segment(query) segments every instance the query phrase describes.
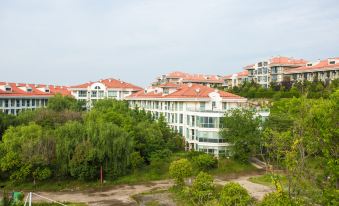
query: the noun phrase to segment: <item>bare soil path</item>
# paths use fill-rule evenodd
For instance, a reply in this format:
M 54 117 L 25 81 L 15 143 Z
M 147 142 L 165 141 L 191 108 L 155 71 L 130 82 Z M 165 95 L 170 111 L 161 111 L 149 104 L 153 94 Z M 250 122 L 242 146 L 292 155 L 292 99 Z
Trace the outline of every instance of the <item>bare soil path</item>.
M 91 206 L 106 206 L 110 205 L 121 206 L 134 206 L 138 204 L 130 196 L 136 195 L 140 193 L 149 192 L 153 190 L 165 190 L 172 186 L 173 184 L 171 180 L 162 180 L 160 181 L 153 181 L 149 183 L 145 184 L 133 185 L 121 185 L 102 190 L 77 191 L 75 192 L 35 192 L 38 194 L 60 202 L 82 202 L 87 204 Z M 237 182 L 247 189 L 253 197 L 259 200 L 262 199 L 265 194 L 273 191 L 272 188 L 262 185 L 250 182 L 249 178 L 258 175 L 246 175 L 234 179 L 224 180 L 220 178 L 215 179 L 215 183 L 223 185 L 230 181 Z M 33 198 L 33 202 L 40 202 L 45 200 L 36 196 Z

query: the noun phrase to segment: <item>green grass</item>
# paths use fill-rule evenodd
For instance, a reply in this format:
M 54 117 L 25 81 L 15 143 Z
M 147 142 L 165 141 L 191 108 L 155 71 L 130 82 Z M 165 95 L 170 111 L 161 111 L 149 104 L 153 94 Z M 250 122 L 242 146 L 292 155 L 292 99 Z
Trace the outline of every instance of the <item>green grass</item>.
M 213 169 L 209 171 L 208 172 L 213 175 L 217 176 L 224 175 L 229 175 L 233 177 L 258 171 L 255 167 L 248 163 L 239 162 L 231 159 L 220 159 L 218 163 L 218 167 Z
M 254 183 L 261 184 L 270 187 L 275 188 L 275 187 L 272 176 L 271 174 L 265 174 L 263 175 L 249 178 L 249 182 L 250 181 Z M 282 185 L 286 185 L 287 183 L 287 181 L 286 176 L 282 175 L 283 174 L 278 174 L 277 176 L 280 181 Z

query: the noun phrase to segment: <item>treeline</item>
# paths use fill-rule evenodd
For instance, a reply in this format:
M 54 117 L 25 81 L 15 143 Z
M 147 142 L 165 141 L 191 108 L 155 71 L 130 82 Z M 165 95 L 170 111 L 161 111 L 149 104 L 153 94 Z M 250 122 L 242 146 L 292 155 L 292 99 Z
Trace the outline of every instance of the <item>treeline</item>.
M 105 178 L 112 180 L 132 172 L 137 169 L 160 161 L 175 151 L 182 149 L 183 145 L 182 138 L 171 130 L 162 118 L 154 120 L 150 114 L 142 110 L 131 110 L 126 102 L 113 100 L 102 100 L 97 102 L 91 111 L 87 112 L 82 111 L 84 107 L 74 99 L 69 97 L 56 96 L 50 100 L 47 108 L 34 111 L 27 111 L 15 116 L 0 114 L 1 122 L 0 130 L 2 137 L 0 144 L 0 180 L 15 182 L 37 181 L 49 179 L 66 179 L 97 180 L 100 176 L 101 167 Z
M 289 205 L 286 201 L 295 201 L 301 203 L 291 205 L 338 205 L 339 201 L 339 162 L 339 89 L 330 95 L 327 99 L 322 98 L 316 99 L 308 99 L 304 97 L 299 98 L 283 99 L 274 102 L 270 110 L 270 117 L 264 122 L 251 111 L 243 110 L 233 110 L 230 115 L 225 116 L 222 123 L 226 129 L 222 130 L 221 134 L 232 146 L 234 156 L 233 157 L 242 161 L 248 161 L 250 157 L 256 156 L 267 164 L 267 172 L 271 174 L 272 184 L 276 186 L 275 201 L 282 201 Z M 287 178 L 283 181 L 281 178 L 281 174 L 276 171 L 283 171 L 282 175 Z
M 276 100 L 283 98 L 290 98 L 304 96 L 315 99 L 318 98 L 329 98 L 330 94 L 337 90 L 339 87 L 339 79 L 335 79 L 330 83 L 325 83 L 321 81 L 311 81 L 313 82 L 308 81 L 292 83 L 291 81 L 285 80 L 281 84 L 273 83 L 270 84 L 269 88 L 264 88 L 260 85 L 252 81 L 250 82 L 245 82 L 239 86 L 236 86 L 226 91 L 248 98 L 272 98 Z

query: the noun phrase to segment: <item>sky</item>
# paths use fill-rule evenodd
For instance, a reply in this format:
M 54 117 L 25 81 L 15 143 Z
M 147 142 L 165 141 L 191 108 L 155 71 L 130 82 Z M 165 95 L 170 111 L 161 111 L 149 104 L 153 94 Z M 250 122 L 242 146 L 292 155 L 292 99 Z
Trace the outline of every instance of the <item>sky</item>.
M 275 56 L 302 58 L 313 61 L 330 57 L 339 57 L 339 5 L 337 0 L 287 0 L 281 1 L 259 0 L 95 0 L 0 0 L 0 81 L 15 82 L 72 85 L 111 77 L 142 86 L 148 86 L 157 76 L 173 71 L 225 75 L 241 71 L 244 66 Z

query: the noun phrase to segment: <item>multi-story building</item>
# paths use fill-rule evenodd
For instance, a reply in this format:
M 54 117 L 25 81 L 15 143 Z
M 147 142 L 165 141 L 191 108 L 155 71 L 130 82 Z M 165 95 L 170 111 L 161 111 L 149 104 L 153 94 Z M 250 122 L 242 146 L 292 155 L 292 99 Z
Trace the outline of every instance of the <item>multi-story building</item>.
M 212 87 L 218 87 L 222 86 L 223 82 L 223 80 L 222 76 L 214 75 L 195 74 L 191 74 L 177 71 L 175 71 L 157 78 L 157 81 L 152 84 L 154 85 L 158 85 L 168 83 L 183 84 L 194 83 Z
M 308 63 L 304 66 L 289 70 L 285 71 L 284 74 L 285 75 L 289 77 L 291 81 L 295 82 L 298 81 L 306 81 L 304 80 L 311 81 L 317 80 L 322 81 L 328 83 L 335 79 L 339 78 L 339 58 L 330 58 L 323 60 L 319 60 L 315 62 L 310 62 Z
M 0 82 L 0 112 L 16 115 L 25 110 L 34 110 L 37 108 L 43 107 L 47 105 L 48 99 L 58 93 L 65 95 L 71 95 L 67 87 L 63 86 L 56 86 L 37 84 L 10 83 L 6 82 Z
M 238 86 L 242 84 L 247 81 L 248 81 L 248 72 L 249 71 L 245 70 L 241 72 L 240 72 L 225 76 L 224 78 L 224 82 L 223 86 L 226 88 L 233 88 L 234 86 Z
M 297 59 L 285 57 L 273 57 L 273 58 L 266 60 L 261 61 L 251 65 L 244 67 L 245 70 L 248 70 L 248 80 L 250 81 L 254 80 L 253 81 L 259 84 L 265 88 L 268 88 L 271 82 L 277 83 L 281 83 L 284 79 L 284 72 L 288 71 L 288 70 L 292 69 L 306 65 L 307 61 L 302 59 Z
M 184 137 L 186 144 L 186 149 L 191 149 L 206 152 L 218 156 L 230 155 L 228 147 L 230 145 L 219 135 L 220 125 L 220 119 L 228 112 L 232 109 L 247 106 L 247 99 L 233 94 L 197 84 L 183 84 L 179 85 L 172 83 L 168 83 L 162 85 L 150 87 L 150 88 L 133 94 L 126 98 L 132 108 L 139 108 L 151 112 L 157 118 L 163 115 L 170 126 Z
M 87 108 L 91 107 L 96 100 L 107 98 L 113 98 L 119 100 L 123 100 L 128 96 L 143 89 L 135 85 L 111 78 L 106 79 L 100 80 L 96 82 L 90 82 L 70 87 L 69 89 L 71 93 L 77 100 L 81 101 L 85 101 Z

